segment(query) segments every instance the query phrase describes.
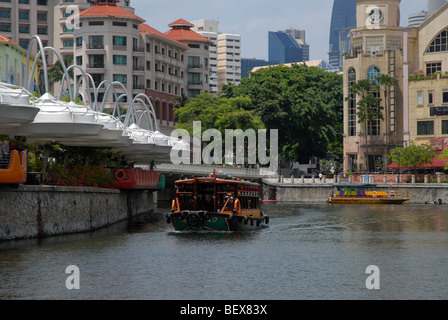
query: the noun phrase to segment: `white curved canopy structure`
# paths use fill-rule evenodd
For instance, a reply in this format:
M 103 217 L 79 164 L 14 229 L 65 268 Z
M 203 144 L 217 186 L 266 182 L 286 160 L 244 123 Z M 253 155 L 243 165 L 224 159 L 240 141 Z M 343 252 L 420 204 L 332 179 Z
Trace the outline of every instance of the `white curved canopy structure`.
M 150 100 L 145 94 L 138 94 L 132 99 L 125 86 L 118 82 L 104 81 L 96 87 L 91 75 L 86 73 L 81 67 L 74 65 L 67 68 L 59 52 L 50 47 L 43 47 L 41 40 L 38 36 L 33 36 L 30 41 L 23 81 L 25 89 L 0 83 L 0 134 L 19 135 L 25 136 L 30 142 L 39 143 L 57 142 L 69 146 L 100 147 L 109 147 L 124 154 L 129 160 L 139 164 L 148 164 L 152 162 L 169 162 L 171 149 L 189 151 L 191 146 L 185 141 L 169 137 L 161 133 L 154 109 Z M 57 98 L 50 94 L 46 59 L 44 54 L 48 51 L 57 55 L 63 70 L 63 74 L 61 89 Z M 45 93 L 37 100 L 29 91 L 32 85 L 33 75 L 39 59 L 43 62 Z M 103 111 L 108 93 L 112 93 L 115 99 L 115 107 L 111 115 Z M 81 76 L 72 89 L 69 72 L 73 69 L 81 72 Z M 33 64 L 30 69 L 30 50 L 35 42 L 39 48 Z M 126 115 L 122 116 L 120 112 L 120 103 L 124 103 L 123 97 L 126 97 L 128 106 Z M 66 86 L 70 102 L 61 101 L 64 84 Z M 98 101 L 99 89 L 105 90 L 103 101 Z M 86 88 L 85 94 L 78 91 L 82 81 Z M 82 104 L 75 104 L 77 97 L 81 97 Z M 86 101 L 87 96 L 90 103 Z
M 0 134 L 2 129 L 11 129 L 33 121 L 40 110 L 34 104 L 34 98 L 30 92 L 22 88 L 8 84 L 2 83 L 0 81 Z

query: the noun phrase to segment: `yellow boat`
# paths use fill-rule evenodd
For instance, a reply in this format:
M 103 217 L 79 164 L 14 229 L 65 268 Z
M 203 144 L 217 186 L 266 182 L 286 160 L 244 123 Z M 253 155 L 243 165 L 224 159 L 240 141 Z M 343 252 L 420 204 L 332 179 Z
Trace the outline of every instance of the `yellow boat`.
M 386 192 L 388 191 L 362 191 L 354 189 L 354 186 L 341 185 L 336 187 L 339 189 L 335 192 L 331 190 L 327 203 L 334 204 L 402 204 L 405 202 L 411 200 L 408 198 L 404 198 L 398 197 L 394 191 Z M 364 188 L 368 187 L 372 187 L 374 185 L 363 185 Z

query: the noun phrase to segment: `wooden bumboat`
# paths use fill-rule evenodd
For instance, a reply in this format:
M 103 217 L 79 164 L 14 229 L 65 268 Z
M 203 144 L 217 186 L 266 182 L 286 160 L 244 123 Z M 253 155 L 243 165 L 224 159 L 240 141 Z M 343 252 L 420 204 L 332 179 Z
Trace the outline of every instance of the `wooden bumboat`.
M 405 202 L 411 200 L 408 198 L 398 197 L 394 191 L 369 191 L 359 190 L 354 186 L 337 186 L 337 192 L 331 191 L 327 203 L 336 204 L 402 204 Z M 365 185 L 362 187 L 368 187 L 372 185 Z
M 265 227 L 269 222 L 269 217 L 262 212 L 261 207 L 261 201 L 259 196 L 260 188 L 259 184 L 247 181 L 219 178 L 213 177 L 196 178 L 176 181 L 175 185 L 176 191 L 176 196 L 172 203 L 172 212 L 167 215 L 167 223 L 171 223 L 176 231 L 187 231 L 185 230 L 198 231 L 206 230 L 213 231 L 249 231 L 259 229 Z

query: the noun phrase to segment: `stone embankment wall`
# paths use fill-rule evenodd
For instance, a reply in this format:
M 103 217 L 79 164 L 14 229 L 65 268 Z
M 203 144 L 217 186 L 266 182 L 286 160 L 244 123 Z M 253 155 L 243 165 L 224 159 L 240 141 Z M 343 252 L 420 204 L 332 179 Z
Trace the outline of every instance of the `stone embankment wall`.
M 124 191 L 109 189 L 74 187 L 31 186 L 22 185 L 17 188 L 9 189 L 0 188 L 0 241 L 66 234 L 90 231 L 98 229 L 141 214 L 150 212 L 154 209 L 153 192 L 143 191 Z
M 323 203 L 329 198 L 329 193 L 336 190 L 332 184 L 275 184 L 267 182 L 263 182 L 263 199 L 268 200 L 274 200 L 287 202 L 294 201 L 300 202 Z M 375 187 L 371 187 L 362 190 L 380 191 L 394 191 L 397 197 L 405 197 L 411 200 L 405 203 L 413 204 L 439 203 L 439 198 L 442 204 L 448 204 L 448 184 L 415 184 L 376 184 Z

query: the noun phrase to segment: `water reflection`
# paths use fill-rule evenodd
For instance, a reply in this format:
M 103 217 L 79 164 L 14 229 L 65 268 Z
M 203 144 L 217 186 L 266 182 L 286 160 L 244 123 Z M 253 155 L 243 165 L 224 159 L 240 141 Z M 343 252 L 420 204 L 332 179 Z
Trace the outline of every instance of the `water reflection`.
M 233 299 L 407 299 L 411 298 L 448 299 L 448 261 L 447 206 L 429 205 L 374 206 L 285 203 L 287 204 L 264 204 L 263 209 L 271 218 L 267 228 L 251 232 L 177 232 L 164 220 L 168 207 L 158 207 L 153 214 L 145 215 L 90 233 L 0 243 L 0 299 Z M 382 286 L 379 292 L 365 290 L 365 268 L 372 264 L 378 265 L 382 273 Z M 65 268 L 71 264 L 77 265 L 82 273 L 81 290 L 75 292 L 65 289 Z

